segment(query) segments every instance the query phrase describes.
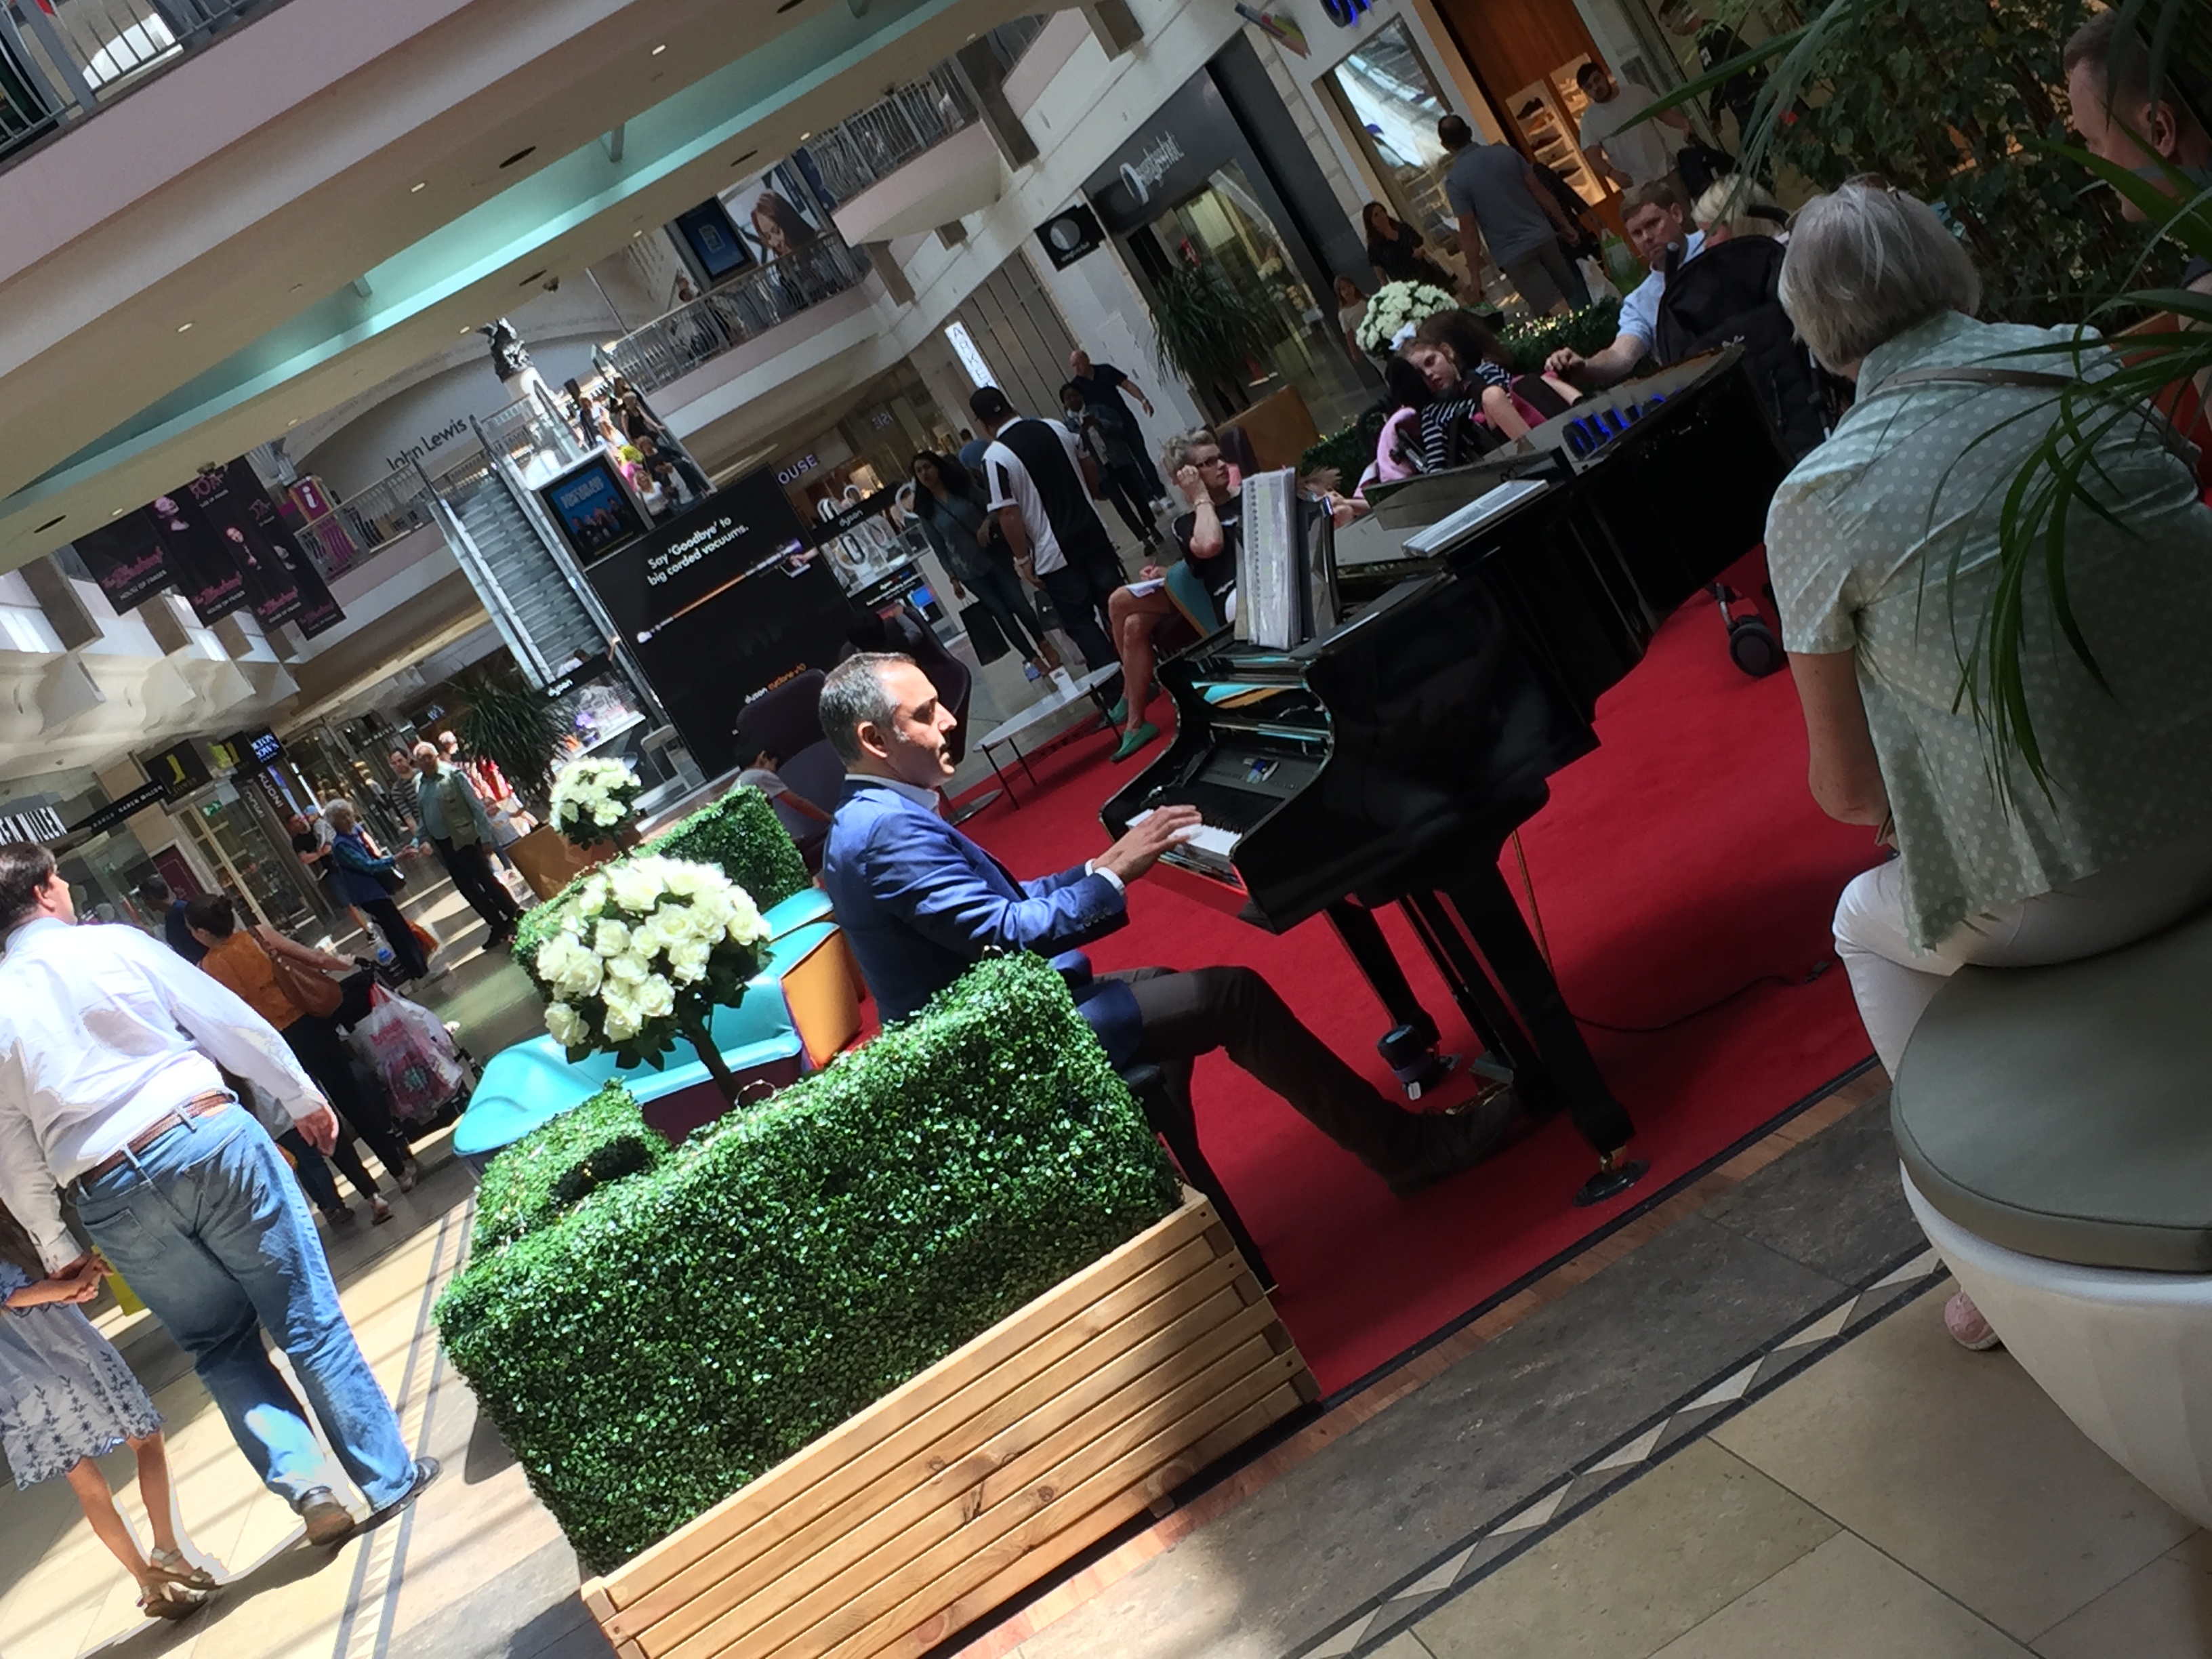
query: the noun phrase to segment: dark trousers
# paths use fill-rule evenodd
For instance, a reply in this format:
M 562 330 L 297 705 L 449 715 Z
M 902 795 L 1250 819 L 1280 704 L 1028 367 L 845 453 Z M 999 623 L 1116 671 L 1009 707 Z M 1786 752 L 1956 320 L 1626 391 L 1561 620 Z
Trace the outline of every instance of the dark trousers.
M 334 1164 L 362 1198 L 374 1198 L 378 1189 L 360 1157 L 350 1132 L 342 1133 L 328 1161 L 311 1146 L 296 1129 L 288 1129 L 275 1138 L 293 1158 L 299 1182 L 318 1207 L 327 1214 L 341 1207 L 341 1199 L 330 1168 Z
M 969 567 L 969 572 L 961 579 L 998 623 L 1010 647 L 1027 657 L 1038 656 L 1044 643 L 1045 630 L 1019 577 L 1011 568 L 992 562 Z
M 432 837 L 433 846 L 440 860 L 465 899 L 496 936 L 511 927 L 519 916 L 519 908 L 492 868 L 486 848 L 481 843 L 458 844 L 447 838 Z
M 303 1014 L 283 1029 L 282 1035 L 307 1073 L 321 1089 L 342 1121 L 342 1127 L 365 1142 L 390 1174 L 397 1178 L 411 1157 L 394 1127 L 386 1101 L 362 1089 L 354 1075 L 335 1021 Z
M 389 897 L 355 901 L 355 906 L 372 919 L 384 935 L 393 954 L 399 975 L 408 980 L 422 979 L 428 972 L 428 963 L 424 953 L 395 901 Z
M 1100 488 L 1134 536 L 1143 542 L 1158 541 L 1159 532 L 1148 506 L 1147 485 L 1142 471 L 1133 462 L 1103 470 Z
M 1096 670 L 1118 662 L 1118 653 L 1110 642 L 1107 623 L 1108 605 L 1113 592 L 1121 585 L 1117 562 L 1109 574 L 1109 562 L 1093 557 L 1073 557 L 1059 569 L 1039 576 L 1039 582 L 1050 597 L 1063 629 L 1076 645 L 1088 668 Z
M 1250 969 L 1224 966 L 1188 971 L 1144 969 L 1108 975 L 1130 984 L 1143 1022 L 1136 1060 L 1159 1066 L 1177 1105 L 1188 1112 L 1194 1059 L 1217 1048 L 1368 1167 L 1387 1176 L 1412 1164 L 1422 1148 L 1422 1119 L 1392 1104 L 1299 1021 L 1263 978 Z

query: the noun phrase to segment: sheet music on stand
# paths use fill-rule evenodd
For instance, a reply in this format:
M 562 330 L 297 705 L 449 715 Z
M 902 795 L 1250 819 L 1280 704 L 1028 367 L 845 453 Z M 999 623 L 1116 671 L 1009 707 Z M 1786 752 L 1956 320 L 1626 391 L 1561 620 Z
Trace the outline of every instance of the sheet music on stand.
M 1242 542 L 1238 557 L 1237 638 L 1265 648 L 1284 651 L 1303 641 L 1309 624 L 1305 538 L 1300 532 L 1295 472 L 1288 469 L 1246 476 L 1242 483 Z

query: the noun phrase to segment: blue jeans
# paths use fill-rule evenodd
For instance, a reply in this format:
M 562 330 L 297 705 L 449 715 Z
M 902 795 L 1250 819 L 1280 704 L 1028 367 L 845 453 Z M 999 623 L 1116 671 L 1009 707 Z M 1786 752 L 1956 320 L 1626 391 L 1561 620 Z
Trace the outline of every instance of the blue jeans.
M 269 1488 L 293 1502 L 323 1480 L 324 1455 L 303 1411 L 263 1346 L 264 1328 L 286 1352 L 345 1471 L 374 1509 L 398 1501 L 412 1486 L 413 1465 L 392 1410 L 348 1326 L 304 1197 L 270 1138 L 250 1114 L 235 1106 L 174 1128 L 111 1172 L 79 1185 L 79 1213 L 94 1242 L 196 1364 L 198 1374 L 226 1418 L 235 1441 Z

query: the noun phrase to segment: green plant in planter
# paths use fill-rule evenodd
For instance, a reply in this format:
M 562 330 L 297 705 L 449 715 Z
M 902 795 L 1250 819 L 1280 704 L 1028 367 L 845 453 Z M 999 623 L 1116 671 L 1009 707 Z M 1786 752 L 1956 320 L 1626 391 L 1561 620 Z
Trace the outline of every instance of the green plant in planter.
M 1539 373 L 1553 351 L 1566 346 L 1586 356 L 1609 346 L 1619 332 L 1620 301 L 1606 298 L 1561 318 L 1544 317 L 1508 324 L 1498 331 L 1516 374 Z
M 535 1130 L 494 1158 L 479 1185 L 471 1253 L 478 1258 L 554 1223 L 592 1191 L 651 1170 L 670 1156 L 668 1142 L 646 1122 L 635 1101 L 621 1084 L 613 1084 Z
M 1152 304 L 1158 363 L 1231 410 L 1244 407 L 1249 400 L 1243 395 L 1250 363 L 1264 360 L 1272 340 L 1280 335 L 1279 320 L 1269 305 L 1234 283 L 1215 264 L 1203 261 L 1194 264 L 1177 263 L 1172 271 L 1155 284 Z
M 732 1114 L 645 1173 L 599 1188 L 560 1219 L 472 1262 L 443 1294 L 436 1314 L 447 1351 L 591 1571 L 609 1571 L 1175 1209 L 1179 1186 L 1143 1117 L 1049 964 L 1028 956 L 982 962 L 921 1013 L 749 1110 Z
M 505 676 L 481 673 L 462 677 L 456 688 L 469 702 L 459 734 L 468 752 L 492 759 L 515 790 L 531 800 L 543 802 L 550 787 L 552 766 L 568 729 L 558 709 L 538 690 Z

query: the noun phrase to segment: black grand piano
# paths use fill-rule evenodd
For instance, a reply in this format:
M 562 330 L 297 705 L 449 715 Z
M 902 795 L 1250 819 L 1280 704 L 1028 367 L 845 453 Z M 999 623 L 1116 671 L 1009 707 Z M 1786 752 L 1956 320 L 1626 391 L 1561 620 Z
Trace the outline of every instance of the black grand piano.
M 1170 884 L 1277 933 L 1326 913 L 1393 1021 L 1385 1054 L 1436 1047 L 1438 1032 L 1389 949 L 1373 913 L 1398 902 L 1476 1033 L 1533 1114 L 1565 1111 L 1601 1160 L 1577 1201 L 1593 1203 L 1632 1185 L 1646 1167 L 1625 1155 L 1634 1126 L 1599 1071 L 1498 867 L 1504 841 L 1547 800 L 1549 775 L 1595 748 L 1595 700 L 1638 664 L 1657 623 L 1762 539 L 1767 502 L 1790 465 L 1735 347 L 1589 398 L 1532 433 L 1530 451 L 1414 480 L 1377 506 L 1378 519 L 1411 534 L 1404 557 L 1339 567 L 1329 557 L 1325 519 L 1309 503 L 1289 534 L 1311 537 L 1312 586 L 1305 642 L 1270 649 L 1226 629 L 1160 663 L 1180 723 L 1173 746 L 1101 810 L 1115 836 L 1150 808 L 1195 805 L 1205 825 L 1157 867 Z M 1256 527 L 1247 500 L 1247 561 Z

